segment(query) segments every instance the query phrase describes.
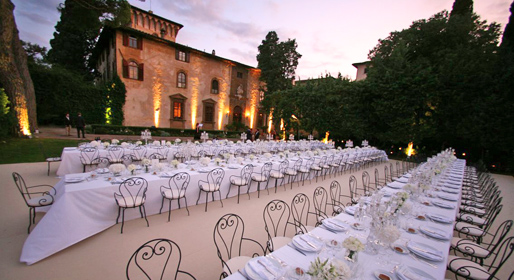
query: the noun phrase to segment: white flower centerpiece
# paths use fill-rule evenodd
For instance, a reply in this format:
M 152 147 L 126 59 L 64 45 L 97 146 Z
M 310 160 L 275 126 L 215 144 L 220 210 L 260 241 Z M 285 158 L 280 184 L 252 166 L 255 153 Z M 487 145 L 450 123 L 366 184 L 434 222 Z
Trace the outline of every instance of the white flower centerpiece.
M 264 153 L 264 157 L 267 159 L 270 159 L 272 156 L 272 154 L 270 153 Z
M 175 168 L 177 168 L 180 163 L 178 160 L 175 159 L 171 161 L 170 164 Z
M 115 145 L 119 144 L 119 140 L 117 139 L 112 139 L 111 142 L 111 144 Z
M 238 164 L 242 164 L 242 163 L 244 160 L 244 158 L 242 157 L 238 157 L 237 156 L 236 161 Z
M 307 273 L 314 278 L 311 279 L 328 280 L 346 280 L 351 278 L 352 274 L 350 267 L 345 263 L 337 259 L 333 259 L 331 260 L 327 259 L 322 262 L 318 256 L 311 264 Z
M 108 142 L 103 142 L 104 149 L 105 148 L 106 148 L 110 146 L 110 143 Z
M 344 240 L 342 245 L 346 250 L 347 248 L 346 256 L 345 258 L 347 261 L 354 262 L 357 260 L 357 253 L 361 251 L 365 248 L 364 244 L 358 239 L 354 237 L 349 237 Z
M 392 225 L 387 225 L 382 228 L 382 229 L 379 234 L 379 237 L 381 241 L 387 245 L 388 245 L 394 242 L 399 239 L 401 234 L 399 230 L 396 226 Z
M 129 143 L 125 142 L 123 142 L 119 145 L 123 148 L 124 148 L 124 149 L 129 147 Z
M 101 144 L 97 141 L 94 141 L 94 140 L 90 142 L 90 146 L 96 148 Z
M 161 146 L 161 142 L 156 140 L 151 143 L 155 146 Z
M 113 164 L 109 166 L 109 171 L 115 176 L 119 176 L 122 174 L 120 173 L 126 170 L 126 169 L 125 165 L 121 164 Z
M 139 140 L 135 142 L 135 145 L 138 146 L 142 145 L 142 141 L 139 141 Z
M 175 140 L 175 144 L 177 145 L 181 143 L 181 139 L 180 138 L 176 138 Z
M 168 141 L 164 144 L 168 147 L 171 147 L 172 145 L 173 144 L 169 141 Z
M 222 161 L 220 158 L 215 158 L 214 161 L 217 166 L 219 166 Z
M 252 153 L 249 157 L 252 162 L 255 158 L 255 157 Z
M 146 158 L 143 158 L 141 162 L 145 168 L 145 172 L 146 172 L 150 171 L 148 170 L 149 166 L 151 163 L 150 159 Z
M 281 153 L 278 153 L 279 157 L 282 159 L 284 157 L 284 153 L 283 152 L 279 152 Z
M 135 175 L 136 165 L 132 164 L 130 164 L 129 166 L 128 164 L 127 170 L 131 172 L 131 175 Z

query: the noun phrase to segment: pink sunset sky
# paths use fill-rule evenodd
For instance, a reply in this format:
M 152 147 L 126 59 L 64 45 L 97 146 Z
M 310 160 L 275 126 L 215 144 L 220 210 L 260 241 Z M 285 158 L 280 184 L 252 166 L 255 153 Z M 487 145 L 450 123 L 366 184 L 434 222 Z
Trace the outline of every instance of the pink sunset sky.
M 209 53 L 214 49 L 219 56 L 257 67 L 257 59 L 258 47 L 269 31 L 275 30 L 281 40 L 296 39 L 298 46 L 297 51 L 302 54 L 296 73 L 298 79 L 316 78 L 328 72 L 335 76 L 340 72 L 344 76 L 355 78 L 356 70 L 351 63 L 366 61 L 369 50 L 376 46 L 378 40 L 387 37 L 390 32 L 408 28 L 413 21 L 428 18 L 434 14 L 443 10 L 451 10 L 454 0 L 324 0 L 320 1 L 290 0 L 149 0 L 143 2 L 136 0 L 129 0 L 130 4 L 145 10 L 151 9 L 155 14 L 184 25 L 177 37 L 177 42 Z M 16 7 L 14 12 L 21 39 L 50 48 L 49 40 L 53 38 L 54 27 L 61 16 L 56 8 L 63 0 L 12 0 Z M 509 8 L 512 0 L 474 0 L 474 10 L 483 20 L 500 23 L 502 32 L 510 15 Z

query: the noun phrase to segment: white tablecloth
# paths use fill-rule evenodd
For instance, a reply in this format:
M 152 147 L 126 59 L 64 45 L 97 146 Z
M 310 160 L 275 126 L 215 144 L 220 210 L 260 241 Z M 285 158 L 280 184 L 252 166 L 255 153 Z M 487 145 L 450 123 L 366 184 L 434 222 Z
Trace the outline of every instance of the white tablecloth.
M 399 240 L 409 240 L 425 244 L 443 252 L 444 259 L 439 262 L 428 262 L 438 267 L 436 268 L 428 265 L 423 261 L 416 260 L 408 254 L 400 254 L 389 250 L 385 258 L 391 263 L 387 264 L 378 260 L 379 255 L 371 255 L 364 252 L 359 252 L 358 271 L 360 274 L 351 279 L 375 279 L 374 272 L 380 269 L 387 271 L 391 271 L 397 263 L 422 270 L 436 279 L 445 279 L 446 266 L 450 244 L 450 240 L 446 241 L 442 241 L 428 238 L 420 233 L 412 234 L 402 230 L 402 234 Z M 288 264 L 290 268 L 300 267 L 307 273 L 311 262 L 319 255 L 316 253 L 306 253 L 306 257 L 289 246 L 285 246 L 271 253 L 276 257 Z M 359 231 L 352 229 L 345 233 L 334 233 L 321 227 L 317 227 L 309 233 L 325 240 L 335 240 L 342 243 L 349 236 L 355 236 L 365 243 L 369 230 L 363 231 Z M 425 213 L 438 214 L 453 219 L 458 214 L 459 208 L 459 201 L 452 202 L 444 201 L 454 205 L 455 209 L 446 209 L 433 206 L 421 206 L 421 210 Z M 454 223 L 449 224 L 445 224 L 433 222 L 428 219 L 424 221 L 415 220 L 415 226 L 431 226 L 440 229 L 449 235 L 453 233 Z M 345 213 L 343 213 L 335 217 L 351 225 L 355 222 L 354 217 Z M 465 161 L 457 160 L 452 167 L 464 173 Z M 236 280 L 248 280 L 241 273 L 237 272 L 225 279 Z M 390 189 L 389 192 L 396 192 L 401 190 L 395 189 Z

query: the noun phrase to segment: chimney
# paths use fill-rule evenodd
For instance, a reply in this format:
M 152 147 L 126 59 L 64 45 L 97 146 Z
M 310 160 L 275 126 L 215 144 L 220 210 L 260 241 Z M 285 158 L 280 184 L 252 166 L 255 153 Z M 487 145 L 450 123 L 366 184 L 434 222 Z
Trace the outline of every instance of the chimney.
M 212 55 L 216 55 L 216 53 L 214 49 L 212 51 Z

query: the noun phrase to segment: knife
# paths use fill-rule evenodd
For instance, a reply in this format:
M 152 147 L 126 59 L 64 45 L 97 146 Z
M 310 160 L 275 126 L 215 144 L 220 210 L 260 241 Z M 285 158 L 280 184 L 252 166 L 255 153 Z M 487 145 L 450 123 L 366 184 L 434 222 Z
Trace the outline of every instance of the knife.
M 287 246 L 292 248 L 294 250 L 305 256 L 306 256 L 306 254 L 289 243 L 288 242 Z
M 305 242 L 314 249 L 316 250 L 318 248 L 302 236 L 300 236 L 300 239 Z

